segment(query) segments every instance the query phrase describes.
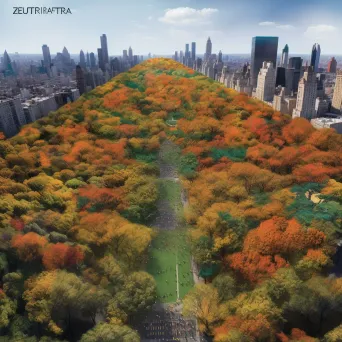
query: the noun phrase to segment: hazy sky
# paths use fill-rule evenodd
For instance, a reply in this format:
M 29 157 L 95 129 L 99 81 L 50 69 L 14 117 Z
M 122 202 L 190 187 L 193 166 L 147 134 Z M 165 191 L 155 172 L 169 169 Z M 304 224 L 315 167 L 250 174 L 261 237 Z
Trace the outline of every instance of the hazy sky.
M 195 41 L 198 53 L 204 53 L 207 36 L 211 36 L 214 53 L 221 49 L 224 54 L 235 53 L 249 53 L 251 48 L 251 38 L 256 35 L 266 35 L 279 36 L 279 50 L 287 43 L 291 53 L 310 54 L 313 43 L 320 42 L 322 54 L 342 55 L 342 0 L 132 0 L 0 0 L 0 5 L 5 4 L 0 12 L 0 51 L 28 53 L 41 53 L 41 44 L 47 44 L 52 54 L 61 51 L 65 45 L 71 53 L 79 53 L 80 49 L 95 52 L 100 45 L 100 34 L 107 33 L 109 55 L 120 54 L 131 45 L 135 54 L 145 54 L 149 52 L 157 54 L 171 54 L 176 50 L 184 49 L 185 43 Z M 70 8 L 73 15 L 13 15 L 13 6 L 61 6 Z

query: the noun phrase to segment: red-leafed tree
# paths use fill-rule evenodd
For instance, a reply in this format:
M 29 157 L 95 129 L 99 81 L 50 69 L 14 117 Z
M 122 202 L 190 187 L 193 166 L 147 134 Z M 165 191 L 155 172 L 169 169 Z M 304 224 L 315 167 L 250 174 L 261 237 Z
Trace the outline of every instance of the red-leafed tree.
M 63 243 L 59 243 L 55 244 L 49 244 L 45 250 L 43 256 L 43 263 L 46 269 L 50 270 L 62 268 L 68 268 L 78 264 L 83 260 L 84 256 L 83 252 L 79 246 L 73 247 L 74 246 L 69 246 Z
M 24 235 L 17 235 L 13 237 L 12 242 L 12 247 L 16 249 L 17 254 L 21 260 L 27 262 L 35 260 L 40 259 L 42 255 L 44 247 L 46 246 L 47 242 L 46 238 L 37 234 L 33 232 L 31 232 Z

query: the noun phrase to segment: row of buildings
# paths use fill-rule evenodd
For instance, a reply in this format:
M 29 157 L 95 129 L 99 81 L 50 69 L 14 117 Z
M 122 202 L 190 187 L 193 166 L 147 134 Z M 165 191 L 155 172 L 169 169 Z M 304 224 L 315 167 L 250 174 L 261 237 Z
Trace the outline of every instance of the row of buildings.
M 134 55 L 131 47 L 127 50 L 123 50 L 123 55 L 110 58 L 108 51 L 107 36 L 103 34 L 100 38 L 101 47 L 97 49 L 97 57 L 93 52 L 85 54 L 82 49 L 78 58 L 72 58 L 66 46 L 52 58 L 49 46 L 45 44 L 42 47 L 42 57 L 37 55 L 36 60 L 25 59 L 16 53 L 12 61 L 6 50 L 0 61 L 0 129 L 7 138 L 17 134 L 21 126 L 43 117 L 56 110 L 66 103 L 74 101 L 81 95 L 107 82 L 113 77 L 139 63 L 143 60 L 143 56 Z
M 51 112 L 55 111 L 66 103 L 75 101 L 80 97 L 79 90 L 74 88 L 67 88 L 59 90 L 58 92 L 46 96 L 29 97 L 31 98 L 23 101 L 20 96 L 12 98 L 0 99 L 0 131 L 3 132 L 6 137 L 11 137 L 18 133 L 21 127 L 36 120 L 48 115 Z
M 206 49 L 203 58 L 196 58 L 196 43 L 192 43 L 193 51 L 189 51 L 189 44 L 186 44 L 185 53 L 174 53 L 174 59 L 179 60 L 184 64 L 224 84 L 228 87 L 247 94 L 264 102 L 281 112 L 296 117 L 303 117 L 311 121 L 316 127 L 324 125 L 333 127 L 337 129 L 336 123 L 341 121 L 342 105 L 341 72 L 337 70 L 337 61 L 333 56 L 328 63 L 326 68 L 322 68 L 320 63 L 321 49 L 319 44 L 314 44 L 308 61 L 303 66 L 303 58 L 289 55 L 289 46 L 286 44 L 279 59 L 277 54 L 278 50 L 278 37 L 253 37 L 250 60 L 234 71 L 230 71 L 228 63 L 224 62 L 221 50 L 217 55 L 212 53 L 212 43 L 209 36 L 206 45 Z M 325 93 L 328 88 L 330 93 Z

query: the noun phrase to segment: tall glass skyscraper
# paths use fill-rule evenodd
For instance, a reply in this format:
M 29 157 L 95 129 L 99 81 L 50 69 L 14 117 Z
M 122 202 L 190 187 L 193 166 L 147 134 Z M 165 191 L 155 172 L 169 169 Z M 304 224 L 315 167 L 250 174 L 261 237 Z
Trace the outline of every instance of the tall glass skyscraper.
M 270 37 L 256 36 L 258 37 L 253 37 L 252 41 L 251 62 L 251 85 L 256 88 L 257 82 L 258 74 L 264 62 L 272 62 L 274 67 L 276 66 L 278 45 L 278 37 Z
M 196 42 L 192 42 L 191 45 L 191 57 L 194 62 L 196 58 Z
M 105 65 L 110 62 L 109 61 L 108 49 L 107 40 L 106 34 L 103 34 L 101 37 L 100 35 L 101 47 L 103 58 L 103 64 Z
M 310 66 L 312 66 L 314 68 L 314 72 L 318 72 L 319 66 L 320 54 L 321 52 L 320 45 L 316 43 L 313 45 L 311 57 L 311 61 Z
M 190 57 L 189 44 L 186 44 L 185 47 L 185 57 L 186 59 Z
M 43 57 L 44 62 L 44 66 L 47 68 L 50 68 L 51 62 L 51 57 L 49 48 L 45 43 L 42 47 Z

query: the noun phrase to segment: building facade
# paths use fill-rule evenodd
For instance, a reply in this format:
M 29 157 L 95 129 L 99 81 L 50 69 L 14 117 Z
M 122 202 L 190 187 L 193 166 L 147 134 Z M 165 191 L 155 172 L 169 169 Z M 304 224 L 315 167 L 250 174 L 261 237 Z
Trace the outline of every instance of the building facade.
M 265 61 L 262 66 L 262 67 L 259 72 L 258 76 L 256 94 L 255 92 L 255 97 L 262 101 L 264 101 L 268 102 L 273 101 L 274 94 L 275 90 L 275 83 L 276 81 L 275 70 L 272 62 L 267 62 Z
M 210 38 L 209 36 L 206 44 L 205 61 L 206 59 L 206 61 L 210 59 L 212 52 L 212 43 Z
M 321 51 L 320 46 L 318 43 L 315 43 L 313 46 L 311 55 L 311 59 L 310 66 L 312 66 L 314 70 L 314 72 L 318 72 L 319 70 L 319 64 Z
M 196 42 L 192 42 L 191 45 L 191 57 L 192 61 L 195 61 L 196 59 Z
M 328 63 L 327 72 L 330 73 L 336 73 L 337 69 L 337 62 L 335 58 L 336 57 L 332 57 L 330 61 Z
M 0 130 L 4 133 L 6 137 L 11 137 L 18 133 L 20 127 L 26 124 L 27 122 L 21 103 L 20 98 L 19 97 L 15 98 L 3 100 L 0 100 Z
M 304 72 L 304 76 L 301 79 L 299 83 L 298 90 L 296 107 L 293 112 L 293 118 L 298 117 L 302 117 L 310 120 L 316 116 L 315 104 L 316 104 L 317 85 L 317 81 L 316 74 L 313 67 L 309 66 L 307 71 Z
M 103 62 L 104 66 L 109 63 L 108 47 L 107 43 L 107 39 L 106 34 L 104 34 L 100 37 L 101 45 L 101 49 Z
M 280 65 L 282 67 L 287 68 L 288 64 L 289 48 L 287 44 L 286 44 L 283 50 L 282 49 L 282 53 Z
M 264 61 L 271 62 L 275 69 L 277 59 L 278 41 L 278 37 L 270 37 L 256 36 L 258 37 L 253 37 L 252 41 L 251 62 L 251 85 L 256 88 L 258 77 L 259 71 L 262 67 Z
M 342 70 L 338 70 L 336 76 L 336 81 L 333 95 L 332 104 L 332 112 L 337 113 L 341 113 L 342 115 Z

